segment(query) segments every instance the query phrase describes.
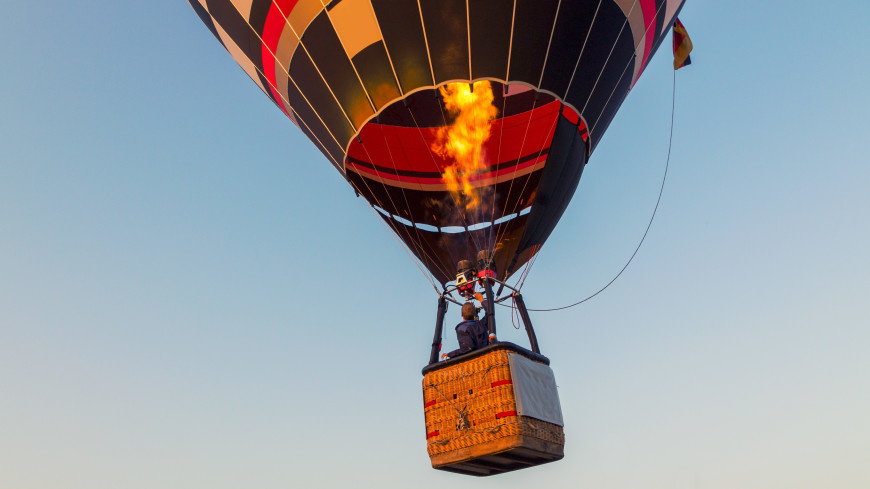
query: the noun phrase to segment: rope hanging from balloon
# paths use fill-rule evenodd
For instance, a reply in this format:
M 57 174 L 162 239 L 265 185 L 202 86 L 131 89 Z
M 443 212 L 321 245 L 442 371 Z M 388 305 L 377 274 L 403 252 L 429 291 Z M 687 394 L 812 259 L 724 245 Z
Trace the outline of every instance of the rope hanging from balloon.
M 625 264 L 620 270 L 609 282 L 592 294 L 583 299 L 568 305 L 558 307 L 538 309 L 528 308 L 529 311 L 542 312 L 549 312 L 563 310 L 577 306 L 586 302 L 600 294 L 616 281 L 628 267 L 634 259 L 645 240 L 651 227 L 660 204 L 668 173 L 672 147 L 675 107 L 676 77 L 676 71 L 674 71 L 673 78 L 671 115 L 668 149 L 664 172 L 657 200 L 648 224 L 637 246 Z M 535 263 L 533 261 L 529 268 Z M 523 284 L 520 284 L 520 290 Z

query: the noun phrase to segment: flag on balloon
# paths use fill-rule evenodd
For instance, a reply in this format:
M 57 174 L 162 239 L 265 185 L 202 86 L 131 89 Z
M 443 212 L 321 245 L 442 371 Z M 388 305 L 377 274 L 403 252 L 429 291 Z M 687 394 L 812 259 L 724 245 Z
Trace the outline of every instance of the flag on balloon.
M 673 41 L 674 63 L 674 69 L 677 70 L 683 67 L 691 64 L 690 54 L 693 48 L 692 42 L 684 26 L 679 19 L 676 19 L 673 28 Z

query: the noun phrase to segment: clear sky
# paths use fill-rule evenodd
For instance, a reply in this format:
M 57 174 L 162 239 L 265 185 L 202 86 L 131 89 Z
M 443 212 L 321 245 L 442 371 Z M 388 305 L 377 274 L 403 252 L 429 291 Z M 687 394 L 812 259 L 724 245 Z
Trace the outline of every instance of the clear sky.
M 0 19 L 0 485 L 8 489 L 530 487 L 682 489 L 865 489 L 870 486 L 870 186 L 866 30 L 870 7 L 866 1 L 689 1 L 681 16 L 694 41 L 693 66 L 677 73 L 676 123 L 669 178 L 655 224 L 632 265 L 603 295 L 565 312 L 532 314 L 542 349 L 551 358 L 561 395 L 567 441 L 564 461 L 485 480 L 432 471 L 425 449 L 420 370 L 429 357 L 436 294 L 366 204 L 232 61 L 185 2 L 7 1 Z M 523 288 L 529 307 L 555 306 L 583 298 L 611 279 L 635 248 L 652 211 L 665 163 L 671 98 L 671 59 L 665 47 L 650 65 L 592 157 L 574 199 Z M 501 338 L 525 343 L 505 314 L 500 319 Z

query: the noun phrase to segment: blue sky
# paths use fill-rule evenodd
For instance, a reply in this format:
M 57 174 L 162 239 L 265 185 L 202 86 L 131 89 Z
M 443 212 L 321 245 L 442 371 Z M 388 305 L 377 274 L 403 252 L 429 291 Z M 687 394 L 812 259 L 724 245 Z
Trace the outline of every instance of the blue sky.
M 688 2 L 681 16 L 695 44 L 692 67 L 678 72 L 674 145 L 665 195 L 650 234 L 631 266 L 605 293 L 573 310 L 533 315 L 542 349 L 553 361 L 566 423 L 566 459 L 555 464 L 483 480 L 432 471 L 426 456 L 419 373 L 428 356 L 435 305 L 434 292 L 371 210 L 231 60 L 184 1 L 127 4 L 101 0 L 90 2 L 27 2 L 8 5 L 0 19 L 0 417 L 0 486 L 14 488 L 458 487 L 719 488 L 860 489 L 870 486 L 870 255 L 870 171 L 866 165 L 870 98 L 864 34 L 870 5 L 848 0 L 826 7 L 807 1 Z M 611 279 L 635 248 L 652 211 L 666 159 L 672 85 L 669 54 L 663 49 L 650 65 L 595 152 L 569 209 L 544 249 L 523 291 L 531 308 L 555 306 L 583 298 Z M 500 321 L 501 338 L 523 342 L 505 314 Z

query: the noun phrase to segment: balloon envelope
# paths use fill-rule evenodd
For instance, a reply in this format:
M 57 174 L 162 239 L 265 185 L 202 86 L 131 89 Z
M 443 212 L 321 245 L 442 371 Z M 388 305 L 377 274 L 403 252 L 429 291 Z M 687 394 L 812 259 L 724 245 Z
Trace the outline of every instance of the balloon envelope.
M 537 253 L 555 227 L 575 191 L 587 159 L 670 28 L 685 0 L 188 0 L 203 22 L 264 93 L 297 125 L 362 197 L 366 198 L 399 237 L 441 283 L 454 279 L 457 261 L 475 258 L 478 250 L 494 250 L 495 269 L 505 279 Z M 438 88 L 446 84 L 487 79 L 494 109 L 480 147 L 482 167 L 468 178 L 481 200 L 473 209 L 458 200 L 444 174 L 456 163 L 440 149 L 439 139 L 456 118 Z

